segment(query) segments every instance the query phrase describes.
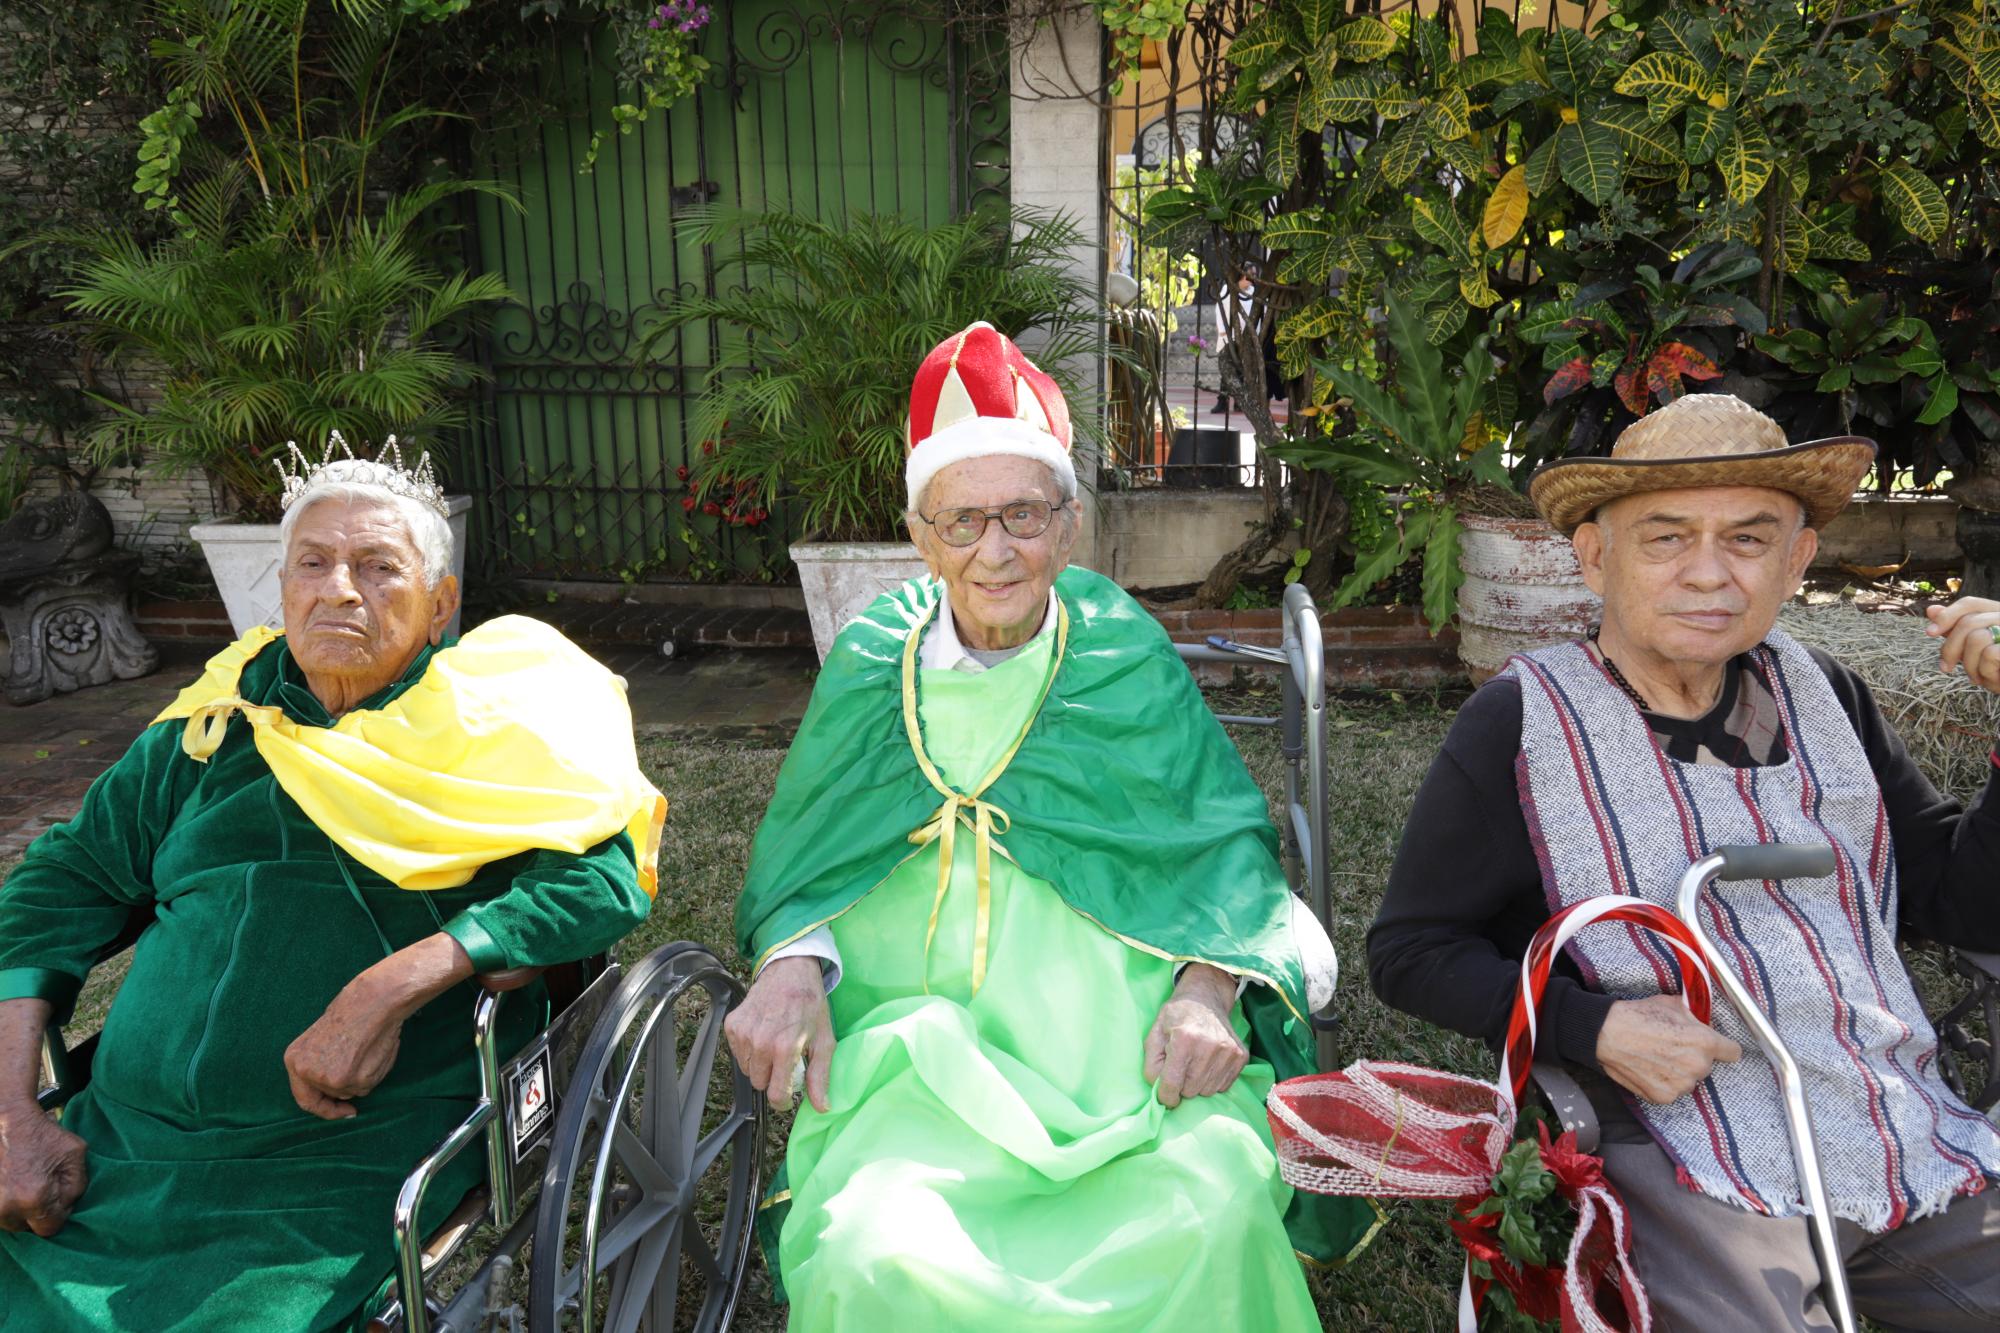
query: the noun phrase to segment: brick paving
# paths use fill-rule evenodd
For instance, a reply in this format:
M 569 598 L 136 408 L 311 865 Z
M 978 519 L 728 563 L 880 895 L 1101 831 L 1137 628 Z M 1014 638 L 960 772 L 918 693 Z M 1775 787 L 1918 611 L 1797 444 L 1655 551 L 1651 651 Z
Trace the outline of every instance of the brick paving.
M 0 706 L 0 863 L 13 859 L 48 826 L 71 816 L 93 779 L 125 752 L 130 743 L 187 682 L 199 674 L 200 665 L 219 645 L 157 640 L 163 664 L 151 675 L 137 680 L 115 682 L 23 706 Z

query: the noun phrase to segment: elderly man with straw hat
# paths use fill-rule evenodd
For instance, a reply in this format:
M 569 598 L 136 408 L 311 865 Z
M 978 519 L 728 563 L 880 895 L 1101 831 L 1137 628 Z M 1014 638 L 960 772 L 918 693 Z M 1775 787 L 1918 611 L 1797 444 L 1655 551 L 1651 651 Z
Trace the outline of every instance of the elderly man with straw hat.
M 1967 810 L 1933 790 L 1854 672 L 1773 628 L 1818 547 L 1818 530 L 1844 507 L 1875 458 L 1872 441 L 1847 436 L 1790 446 L 1776 423 L 1730 395 L 1689 395 L 1627 428 L 1608 458 L 1561 460 L 1536 474 L 1531 494 L 1545 518 L 1572 538 L 1587 581 L 1604 599 L 1602 623 L 1588 638 L 1520 656 L 1463 707 L 1418 794 L 1368 947 L 1372 982 L 1385 1002 L 1470 1036 L 1500 1038 L 1529 936 L 1553 911 L 1601 893 L 1630 894 L 1669 905 L 1680 872 L 1719 844 L 1831 843 L 1839 862 L 1832 876 L 1748 885 L 1711 902 L 1704 925 L 1783 1035 L 1803 1071 L 1857 1307 L 1885 1327 L 1938 1330 L 2000 1327 L 2000 1130 L 1953 1095 L 1937 1074 L 1936 1037 L 1897 951 L 1906 935 L 1990 950 L 2000 946 L 2000 802 L 1991 783 Z M 1602 1122 L 1605 1169 L 1630 1206 L 1636 1256 L 1661 1328 L 1829 1330 L 1774 1073 L 1734 1014 L 1718 1005 L 1713 1028 L 1695 1021 L 1667 991 L 1673 963 L 1639 933 L 1605 929 L 1580 935 L 1546 996 L 1544 1042 L 1582 1081 Z M 1981 686 L 2000 692 L 2000 606 L 1970 599 L 1931 612 L 1946 671 L 1961 663 Z

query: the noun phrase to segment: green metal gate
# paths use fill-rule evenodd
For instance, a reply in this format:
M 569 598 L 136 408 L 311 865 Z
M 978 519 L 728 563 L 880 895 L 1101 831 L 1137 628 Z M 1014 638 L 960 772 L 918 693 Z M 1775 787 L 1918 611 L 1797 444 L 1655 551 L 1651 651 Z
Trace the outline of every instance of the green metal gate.
M 594 131 L 611 131 L 608 108 L 619 100 L 605 55 L 579 42 L 551 54 L 550 76 L 566 114 L 498 144 L 477 172 L 510 182 L 520 193 L 524 214 L 480 200 L 469 242 L 483 268 L 503 274 L 517 297 L 478 342 L 486 380 L 458 472 L 474 494 L 473 555 L 488 573 L 585 579 L 734 578 L 783 565 L 784 509 L 754 530 L 685 507 L 691 409 L 713 360 L 717 331 L 695 324 L 640 356 L 639 345 L 662 311 L 684 296 L 715 290 L 717 256 L 676 238 L 671 219 L 690 204 L 711 203 L 841 218 L 857 210 L 899 213 L 933 223 L 1007 196 L 1005 43 L 981 42 L 977 53 L 951 29 L 881 3 L 719 2 L 702 48 L 713 69 L 697 93 L 624 135 L 606 132 L 594 171 L 579 173 Z

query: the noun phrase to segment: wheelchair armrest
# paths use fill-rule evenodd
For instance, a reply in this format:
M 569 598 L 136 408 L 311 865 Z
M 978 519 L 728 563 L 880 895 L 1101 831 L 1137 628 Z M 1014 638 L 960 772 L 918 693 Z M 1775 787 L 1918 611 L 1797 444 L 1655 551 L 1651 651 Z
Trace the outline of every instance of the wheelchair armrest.
M 1599 1145 L 1600 1129 L 1594 1109 L 1577 1081 L 1559 1065 L 1538 1061 L 1531 1067 L 1533 1080 L 1551 1107 L 1564 1130 L 1575 1132 L 1578 1151 L 1595 1154 Z
M 504 993 L 524 987 L 542 975 L 545 969 L 541 967 L 517 967 L 476 974 L 474 979 L 481 988 L 491 993 Z

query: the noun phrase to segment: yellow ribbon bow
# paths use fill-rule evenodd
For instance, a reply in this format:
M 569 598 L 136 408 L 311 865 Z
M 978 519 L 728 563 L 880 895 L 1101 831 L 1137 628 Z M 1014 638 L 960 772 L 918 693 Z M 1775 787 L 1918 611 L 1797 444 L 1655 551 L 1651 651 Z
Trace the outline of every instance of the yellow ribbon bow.
M 970 793 L 958 791 L 945 781 L 924 748 L 918 710 L 916 683 L 918 647 L 926 624 L 935 612 L 934 604 L 906 639 L 903 656 L 902 697 L 905 730 L 919 768 L 944 800 L 931 817 L 907 838 L 919 848 L 939 843 L 939 877 L 925 937 L 925 989 L 928 994 L 928 959 L 943 904 L 951 885 L 954 864 L 956 830 L 961 823 L 974 831 L 977 894 L 971 988 L 976 995 L 986 975 L 991 913 L 991 855 L 995 850 L 1012 862 L 1013 856 L 995 840 L 1011 826 L 1007 812 L 982 797 L 1013 761 L 1047 698 L 1066 651 L 1069 629 L 1068 610 L 1057 600 L 1056 640 L 1041 693 L 1011 746 Z
M 908 840 L 920 848 L 939 841 L 939 877 L 925 939 L 925 989 L 928 994 L 928 959 L 943 904 L 950 887 L 954 865 L 956 827 L 961 823 L 974 830 L 977 897 L 971 988 L 976 995 L 986 973 L 991 907 L 991 852 L 997 850 L 1012 861 L 1011 855 L 994 841 L 997 834 L 1004 834 L 1011 823 L 1006 812 L 992 803 L 947 789 L 944 801 L 928 822 L 908 836 Z

